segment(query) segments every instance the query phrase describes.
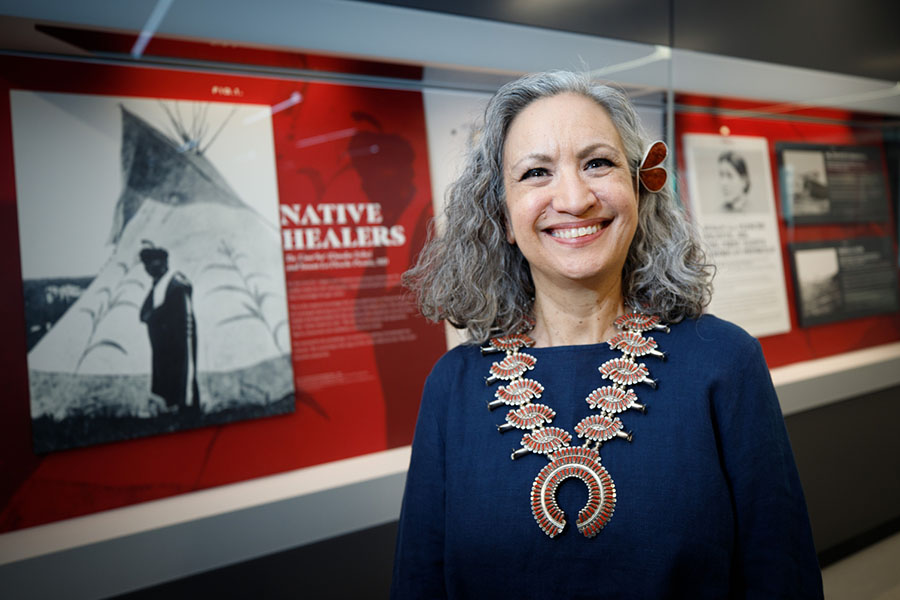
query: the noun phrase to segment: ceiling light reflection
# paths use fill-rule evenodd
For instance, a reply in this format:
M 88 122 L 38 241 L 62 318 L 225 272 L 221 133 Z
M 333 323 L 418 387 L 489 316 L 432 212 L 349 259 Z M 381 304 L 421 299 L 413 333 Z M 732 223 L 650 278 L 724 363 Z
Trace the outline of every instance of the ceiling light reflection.
M 302 148 L 307 147 L 340 139 L 354 135 L 358 130 L 355 128 L 348 128 L 346 129 L 340 130 L 302 139 L 296 142 L 296 148 Z
M 589 76 L 593 78 L 604 78 L 608 75 L 641 67 L 646 65 L 665 60 L 670 60 L 671 56 L 671 49 L 666 46 L 656 45 L 653 52 L 646 56 L 631 60 L 618 63 L 590 71 Z
M 301 102 L 302 100 L 302 94 L 295 90 L 287 99 L 274 105 L 269 108 L 260 110 L 260 111 L 244 119 L 243 124 L 248 125 L 254 123 L 284 110 Z
M 144 27 L 140 33 L 131 50 L 131 54 L 134 59 L 139 59 L 157 30 L 162 20 L 172 4 L 175 0 L 159 0 L 147 20 Z

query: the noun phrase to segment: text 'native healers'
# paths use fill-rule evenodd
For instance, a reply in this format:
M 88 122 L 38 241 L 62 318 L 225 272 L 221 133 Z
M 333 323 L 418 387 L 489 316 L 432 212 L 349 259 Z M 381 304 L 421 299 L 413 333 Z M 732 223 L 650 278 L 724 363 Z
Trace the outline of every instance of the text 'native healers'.
M 399 246 L 407 242 L 403 225 L 388 226 L 383 224 L 383 217 L 380 203 L 323 203 L 321 204 L 281 204 L 280 209 L 284 251 L 301 250 L 314 250 L 336 248 L 365 248 Z

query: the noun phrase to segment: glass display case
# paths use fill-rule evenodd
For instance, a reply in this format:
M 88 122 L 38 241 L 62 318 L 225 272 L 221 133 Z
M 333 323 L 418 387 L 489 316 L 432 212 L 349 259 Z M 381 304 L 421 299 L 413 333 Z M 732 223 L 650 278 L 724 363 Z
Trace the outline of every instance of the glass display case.
M 897 238 L 900 167 L 900 88 L 887 82 L 644 44 L 367 3 L 315 1 L 298 6 L 277 2 L 250 7 L 228 1 L 214 12 L 208 2 L 146 2 L 112 8 L 103 2 L 4 8 L 0 21 L 2 203 L 5 358 L 8 396 L 0 422 L 5 464 L 0 499 L 0 573 L 24 579 L 54 560 L 103 560 L 123 537 L 196 535 L 210 525 L 256 529 L 256 533 L 166 572 L 171 578 L 396 520 L 422 384 L 435 360 L 459 338 L 419 318 L 399 282 L 421 247 L 487 99 L 500 85 L 524 72 L 558 68 L 583 70 L 624 90 L 634 100 L 646 128 L 669 145 L 671 180 L 718 266 L 711 310 L 760 338 L 786 416 L 900 385 L 900 298 Z M 168 275 L 189 297 L 188 351 L 176 367 L 158 365 L 158 357 L 172 352 L 155 343 L 148 318 L 161 307 L 149 258 L 156 249 L 173 265 Z M 187 381 L 177 394 L 153 387 L 160 368 Z M 347 504 L 341 516 L 330 509 L 335 500 Z M 310 525 L 309 514 L 330 515 Z

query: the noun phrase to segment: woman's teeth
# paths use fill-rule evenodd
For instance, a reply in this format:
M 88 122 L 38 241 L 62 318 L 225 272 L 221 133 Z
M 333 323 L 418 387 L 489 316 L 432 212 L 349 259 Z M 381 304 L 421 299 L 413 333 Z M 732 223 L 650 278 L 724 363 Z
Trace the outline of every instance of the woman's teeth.
M 589 235 L 598 232 L 602 227 L 598 224 L 590 226 L 574 228 L 560 229 L 555 229 L 550 232 L 553 237 L 570 239 Z

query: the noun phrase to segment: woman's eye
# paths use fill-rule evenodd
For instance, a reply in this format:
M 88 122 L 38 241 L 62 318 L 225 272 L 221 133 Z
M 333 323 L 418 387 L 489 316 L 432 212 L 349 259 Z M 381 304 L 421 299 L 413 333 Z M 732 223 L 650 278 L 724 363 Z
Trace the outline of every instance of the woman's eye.
M 614 164 L 611 160 L 603 158 L 595 158 L 588 161 L 585 165 L 585 169 L 606 168 L 614 166 Z
M 543 168 L 531 168 L 526 171 L 522 176 L 520 180 L 528 179 L 534 177 L 539 177 L 547 175 L 548 173 L 547 169 Z

